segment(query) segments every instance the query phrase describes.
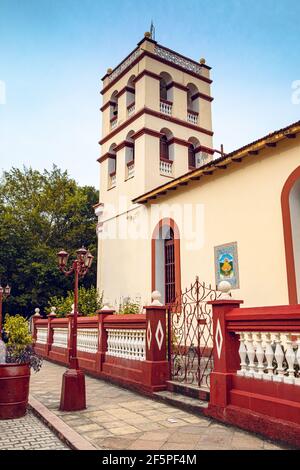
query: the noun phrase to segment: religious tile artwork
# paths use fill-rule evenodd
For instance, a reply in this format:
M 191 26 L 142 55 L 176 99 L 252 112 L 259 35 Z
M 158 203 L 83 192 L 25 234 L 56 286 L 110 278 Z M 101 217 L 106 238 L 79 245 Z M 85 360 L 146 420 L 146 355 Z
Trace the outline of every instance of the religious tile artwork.
M 235 289 L 239 288 L 239 278 L 238 261 L 237 242 L 233 242 L 222 245 L 217 246 L 214 248 L 215 256 L 215 265 L 216 285 L 225 280 L 231 283 L 232 289 Z

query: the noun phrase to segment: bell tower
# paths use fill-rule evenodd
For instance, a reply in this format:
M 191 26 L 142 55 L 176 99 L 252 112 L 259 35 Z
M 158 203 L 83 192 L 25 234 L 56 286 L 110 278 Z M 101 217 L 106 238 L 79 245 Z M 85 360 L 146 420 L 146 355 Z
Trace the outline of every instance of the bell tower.
M 103 88 L 101 92 L 103 97 L 101 155 L 99 159 L 101 167 L 101 202 L 110 201 L 118 194 L 123 194 L 132 199 L 151 189 L 183 174 L 209 160 L 212 154 L 211 93 L 210 67 L 206 65 L 204 58 L 196 62 L 160 45 L 152 39 L 150 33 L 145 33 L 145 37 L 140 41 L 135 49 L 115 69 L 108 69 L 103 79 Z
M 103 88 L 101 92 L 103 99 L 102 110 L 102 129 L 100 165 L 100 203 L 95 209 L 98 219 L 98 234 L 102 231 L 107 220 L 111 220 L 113 216 L 105 214 L 106 207 L 115 205 L 116 209 L 113 217 L 119 217 L 123 212 L 116 207 L 120 198 L 127 199 L 127 211 L 133 211 L 139 206 L 130 202 L 135 198 L 184 174 L 208 162 L 213 154 L 211 111 L 211 90 L 210 68 L 202 58 L 197 62 L 159 44 L 152 37 L 151 33 L 145 33 L 144 37 L 133 51 L 118 65 L 113 69 L 109 68 L 103 79 Z M 98 255 L 101 259 L 100 245 Z

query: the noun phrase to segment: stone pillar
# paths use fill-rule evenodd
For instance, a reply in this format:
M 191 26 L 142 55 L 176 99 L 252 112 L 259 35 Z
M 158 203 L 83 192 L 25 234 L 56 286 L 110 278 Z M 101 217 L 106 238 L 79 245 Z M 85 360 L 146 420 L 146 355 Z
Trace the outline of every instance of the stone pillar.
M 33 332 L 32 330 L 33 344 L 35 344 L 36 343 L 37 335 L 36 321 L 41 318 L 40 311 L 40 309 L 39 308 L 35 308 L 35 312 L 32 318 L 33 324 Z
M 169 377 L 169 365 L 167 359 L 167 323 L 166 306 L 162 305 L 159 300 L 161 296 L 158 291 L 153 291 L 152 296 L 153 301 L 150 306 L 145 306 L 146 312 L 146 357 L 144 374 L 145 386 L 153 392 L 167 389 L 166 388 L 166 382 Z
M 96 371 L 100 373 L 103 369 L 103 364 L 105 360 L 105 354 L 107 350 L 107 333 L 104 327 L 104 321 L 106 317 L 115 313 L 115 310 L 111 309 L 107 306 L 104 306 L 102 309 L 97 311 L 98 319 L 98 346 L 96 356 Z
M 207 302 L 212 305 L 213 310 L 212 314 L 213 318 L 213 349 L 214 369 L 210 376 L 210 405 L 220 410 L 226 407 L 229 403 L 229 393 L 232 386 L 232 377 L 240 367 L 239 348 L 239 337 L 233 333 L 228 331 L 226 325 L 226 315 L 231 309 L 238 308 L 243 301 L 231 299 L 229 295 L 225 295 L 223 299 Z
M 45 350 L 46 356 L 50 356 L 49 355 L 53 341 L 53 329 L 51 323 L 51 322 L 55 317 L 56 319 L 56 309 L 55 307 L 51 307 L 51 311 L 48 317 L 47 337 L 46 352 Z

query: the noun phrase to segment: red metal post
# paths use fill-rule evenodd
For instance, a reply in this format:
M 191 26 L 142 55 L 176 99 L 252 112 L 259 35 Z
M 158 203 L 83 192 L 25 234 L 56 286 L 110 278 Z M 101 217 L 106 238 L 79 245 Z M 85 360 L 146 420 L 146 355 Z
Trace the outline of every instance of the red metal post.
M 70 367 L 72 369 L 78 369 L 79 367 L 77 355 L 77 329 L 78 307 L 78 282 L 79 278 L 78 269 L 78 265 L 77 261 L 74 261 L 74 272 L 75 276 L 74 285 L 74 313 L 70 315 L 70 320 L 71 332 L 70 336 L 71 340 L 70 350 L 71 348 Z
M 74 292 L 74 312 L 70 319 L 70 324 L 71 330 L 70 335 L 71 343 L 70 347 L 71 351 L 70 364 L 70 368 L 63 375 L 60 406 L 60 410 L 67 411 L 78 411 L 86 408 L 86 400 L 85 377 L 83 372 L 79 368 L 77 353 L 77 328 L 78 306 L 78 291 L 79 269 L 78 261 L 76 260 L 73 264 L 75 277 Z

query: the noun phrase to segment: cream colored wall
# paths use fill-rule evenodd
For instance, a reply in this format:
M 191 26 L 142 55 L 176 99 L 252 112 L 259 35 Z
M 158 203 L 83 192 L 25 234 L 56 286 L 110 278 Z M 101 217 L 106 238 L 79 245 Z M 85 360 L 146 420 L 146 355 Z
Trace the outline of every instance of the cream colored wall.
M 215 283 L 214 264 L 214 246 L 237 241 L 240 277 L 240 289 L 233 291 L 234 298 L 243 299 L 246 306 L 280 305 L 288 303 L 287 281 L 280 196 L 283 186 L 290 173 L 299 165 L 299 136 L 296 141 L 279 144 L 277 148 L 265 150 L 264 157 L 258 156 L 249 157 L 245 163 L 234 163 L 225 171 L 216 171 L 213 176 L 208 176 L 157 199 L 155 203 L 184 205 L 190 203 L 203 205 L 204 211 L 203 225 L 198 230 L 203 228 L 204 238 L 203 246 L 194 250 L 188 249 L 188 242 L 185 238 L 185 221 L 176 220 L 181 236 L 181 270 L 182 288 L 187 287 L 197 274 L 206 283 Z M 101 286 L 110 298 L 121 295 L 134 295 L 138 290 L 143 299 L 149 298 L 151 289 L 151 238 L 154 227 L 161 217 L 157 216 L 152 222 L 148 230 L 148 240 L 111 241 L 104 241 L 104 257 L 101 267 Z M 163 216 L 172 215 L 168 210 Z M 141 218 L 137 217 L 134 223 L 138 223 Z

